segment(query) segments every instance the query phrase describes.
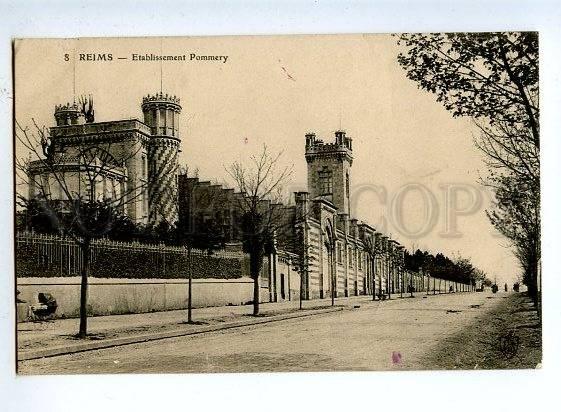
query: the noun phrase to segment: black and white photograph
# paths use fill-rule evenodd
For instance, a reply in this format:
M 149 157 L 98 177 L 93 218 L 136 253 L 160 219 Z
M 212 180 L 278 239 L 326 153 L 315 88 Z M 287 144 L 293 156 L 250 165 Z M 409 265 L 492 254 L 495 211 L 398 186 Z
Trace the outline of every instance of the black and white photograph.
M 17 375 L 398 371 L 537 369 L 542 368 L 542 313 L 540 143 L 540 34 L 530 31 L 238 36 L 21 38 L 13 39 L 14 113 L 13 126 L 15 338 Z

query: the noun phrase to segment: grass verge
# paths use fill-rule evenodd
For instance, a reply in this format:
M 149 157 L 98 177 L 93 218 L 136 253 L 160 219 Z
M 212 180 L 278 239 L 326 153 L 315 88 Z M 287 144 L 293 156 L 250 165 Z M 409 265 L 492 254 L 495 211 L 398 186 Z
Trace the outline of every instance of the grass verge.
M 529 297 L 524 293 L 514 293 L 503 297 L 499 295 L 493 296 L 494 299 L 499 299 L 503 301 L 493 309 L 480 317 L 470 326 L 459 333 L 444 340 L 421 361 L 432 369 L 521 369 L 536 368 L 542 361 L 542 338 L 541 321 Z

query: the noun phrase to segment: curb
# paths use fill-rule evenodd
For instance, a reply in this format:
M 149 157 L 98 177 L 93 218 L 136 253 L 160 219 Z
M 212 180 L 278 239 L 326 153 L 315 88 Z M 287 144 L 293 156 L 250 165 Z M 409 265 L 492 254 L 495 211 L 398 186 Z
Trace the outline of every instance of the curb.
M 312 316 L 345 310 L 347 308 L 339 306 L 323 309 L 317 309 L 312 312 L 300 313 L 299 312 L 273 316 L 266 318 L 258 318 L 238 321 L 216 325 L 202 326 L 195 330 L 179 330 L 149 334 L 110 339 L 102 341 L 86 342 L 70 346 L 62 346 L 51 348 L 26 351 L 18 351 L 17 361 L 23 361 L 49 357 L 59 356 L 94 350 L 103 349 L 133 344 L 179 337 L 206 333 L 248 326 L 268 323 L 285 320 Z

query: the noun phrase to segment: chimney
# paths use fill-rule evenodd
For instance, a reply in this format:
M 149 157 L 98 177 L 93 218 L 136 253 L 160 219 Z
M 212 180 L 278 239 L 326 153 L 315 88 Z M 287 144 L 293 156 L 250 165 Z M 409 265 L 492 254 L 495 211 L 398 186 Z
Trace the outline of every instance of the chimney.
M 339 130 L 335 132 L 336 142 L 337 145 L 343 145 L 345 140 L 345 131 Z
M 315 142 L 316 134 L 312 132 L 309 132 L 305 134 L 306 140 L 306 148 L 311 147 L 315 144 Z

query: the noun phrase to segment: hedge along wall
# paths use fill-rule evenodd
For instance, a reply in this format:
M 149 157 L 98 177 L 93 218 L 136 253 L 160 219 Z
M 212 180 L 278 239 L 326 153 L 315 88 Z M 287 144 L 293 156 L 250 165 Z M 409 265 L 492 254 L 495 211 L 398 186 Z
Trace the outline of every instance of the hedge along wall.
M 151 245 L 103 240 L 95 240 L 91 248 L 91 277 L 103 278 L 158 279 L 183 279 L 188 277 L 188 256 L 185 248 L 160 245 Z M 81 254 L 78 246 L 74 241 L 56 236 L 20 233 L 16 237 L 16 269 L 17 277 L 68 277 L 80 275 Z M 192 250 L 191 259 L 192 276 L 196 279 L 214 278 L 219 279 L 238 279 L 242 277 L 249 277 L 249 257 L 241 252 L 217 251 L 211 255 L 199 250 Z M 263 286 L 267 283 L 268 275 L 267 261 L 265 260 L 261 276 Z

